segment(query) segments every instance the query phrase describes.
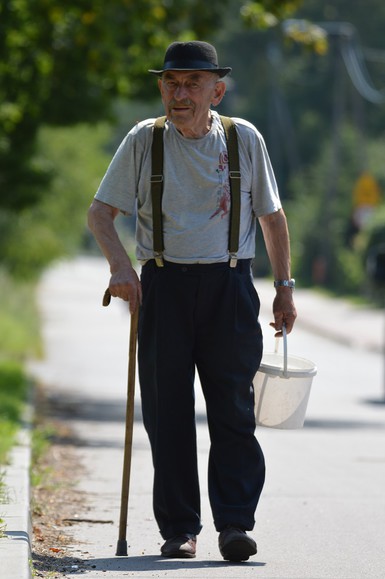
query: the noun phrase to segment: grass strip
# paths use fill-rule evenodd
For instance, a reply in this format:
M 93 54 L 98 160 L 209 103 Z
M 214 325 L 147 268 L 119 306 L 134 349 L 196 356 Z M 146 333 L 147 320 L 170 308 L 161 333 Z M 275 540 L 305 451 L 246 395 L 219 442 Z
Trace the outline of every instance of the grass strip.
M 28 380 L 25 374 L 22 366 L 19 362 L 10 360 L 4 361 L 0 361 L 0 465 L 6 464 L 7 455 L 14 443 L 19 429 L 23 414 L 28 390 Z
M 29 389 L 29 381 L 24 368 L 24 362 L 28 357 L 39 355 L 41 346 L 39 327 L 40 322 L 35 299 L 35 283 L 23 280 L 16 280 L 0 267 L 0 285 L 2 289 L 0 304 L 0 486 L 1 484 L 1 466 L 6 464 L 8 454 L 15 442 L 22 420 Z

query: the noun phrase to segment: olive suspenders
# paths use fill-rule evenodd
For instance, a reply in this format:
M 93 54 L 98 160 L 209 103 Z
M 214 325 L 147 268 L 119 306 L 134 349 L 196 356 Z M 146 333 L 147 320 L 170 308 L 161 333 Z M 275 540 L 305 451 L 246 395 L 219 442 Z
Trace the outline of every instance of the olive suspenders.
M 152 166 L 151 185 L 152 207 L 153 229 L 153 249 L 155 261 L 158 267 L 163 267 L 163 254 L 164 248 L 163 233 L 162 210 L 163 175 L 163 133 L 166 120 L 166 117 L 160 117 L 155 120 L 153 133 L 152 152 Z M 237 254 L 239 242 L 240 218 L 240 192 L 241 176 L 240 172 L 237 133 L 235 123 L 228 117 L 220 116 L 221 121 L 225 132 L 227 146 L 229 170 L 229 178 L 231 201 L 230 218 L 229 241 L 228 249 L 230 258 L 230 267 L 236 267 L 237 261 Z
M 236 267 L 237 261 L 237 256 L 239 241 L 240 222 L 241 186 L 241 176 L 240 171 L 237 132 L 235 124 L 229 117 L 220 116 L 221 121 L 225 132 L 228 152 L 229 178 L 231 200 L 230 217 L 229 245 L 230 267 Z
M 162 204 L 163 182 L 163 134 L 166 117 L 160 117 L 155 120 L 153 132 L 152 151 L 152 164 L 151 187 L 152 207 L 153 229 L 153 249 L 155 262 L 158 267 L 163 267 L 163 252 L 164 248 L 163 235 Z

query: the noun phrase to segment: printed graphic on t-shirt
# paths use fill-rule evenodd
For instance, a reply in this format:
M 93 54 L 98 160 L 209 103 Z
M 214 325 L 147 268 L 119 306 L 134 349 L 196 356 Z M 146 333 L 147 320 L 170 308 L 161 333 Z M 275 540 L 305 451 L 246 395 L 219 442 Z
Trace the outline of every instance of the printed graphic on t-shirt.
M 214 213 L 210 216 L 210 220 L 219 214 L 223 218 L 228 214 L 230 210 L 230 204 L 231 198 L 230 193 L 229 180 L 228 157 L 227 151 L 222 151 L 219 156 L 219 162 L 217 170 L 218 177 L 217 198 L 217 207 Z

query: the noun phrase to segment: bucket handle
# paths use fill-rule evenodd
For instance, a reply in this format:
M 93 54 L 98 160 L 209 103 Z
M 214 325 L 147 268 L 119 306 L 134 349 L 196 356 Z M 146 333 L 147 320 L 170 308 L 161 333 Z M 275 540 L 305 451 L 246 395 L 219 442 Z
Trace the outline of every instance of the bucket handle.
M 287 343 L 287 337 L 286 326 L 284 323 L 282 327 L 283 339 L 283 344 L 284 364 L 284 368 L 283 373 L 285 377 L 288 377 L 288 368 L 287 370 L 288 362 Z
M 283 345 L 283 373 L 284 377 L 288 378 L 288 372 L 287 367 L 288 363 L 287 342 L 287 333 L 285 324 L 284 323 L 282 327 Z M 275 351 L 277 354 L 279 347 L 280 338 L 276 338 Z

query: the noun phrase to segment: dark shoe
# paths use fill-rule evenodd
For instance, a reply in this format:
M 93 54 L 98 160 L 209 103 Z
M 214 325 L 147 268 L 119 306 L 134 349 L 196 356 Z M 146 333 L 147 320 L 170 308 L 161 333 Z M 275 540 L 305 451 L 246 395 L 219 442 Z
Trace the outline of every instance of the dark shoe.
M 196 555 L 196 536 L 192 534 L 184 534 L 168 539 L 161 548 L 161 553 L 163 557 L 174 558 L 194 558 Z
M 257 553 L 257 546 L 254 540 L 245 533 L 247 532 L 235 527 L 229 526 L 220 532 L 219 537 L 219 549 L 224 559 L 235 562 L 245 561 L 249 559 L 249 557 Z

